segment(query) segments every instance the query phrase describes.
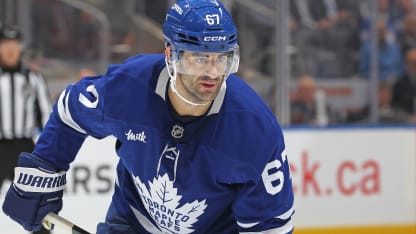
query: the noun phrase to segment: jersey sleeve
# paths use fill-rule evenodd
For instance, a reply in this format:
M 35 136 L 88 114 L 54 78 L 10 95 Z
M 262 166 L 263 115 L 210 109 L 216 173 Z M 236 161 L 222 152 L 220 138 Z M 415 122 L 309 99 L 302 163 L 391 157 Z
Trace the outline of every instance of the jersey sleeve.
M 294 200 L 291 177 L 283 137 L 282 133 L 280 142 L 269 159 L 262 168 L 261 176 L 256 180 L 242 184 L 237 200 L 233 203 L 233 209 L 240 233 L 271 233 L 275 234 L 282 233 L 292 233 L 293 229 L 291 218 L 294 212 L 293 204 Z
M 61 94 L 55 105 L 47 123 L 34 149 L 33 154 L 53 164 L 63 170 L 67 170 L 70 164 L 74 159 L 87 136 L 91 136 L 99 139 L 111 135 L 111 131 L 105 123 L 104 118 L 104 107 L 107 81 L 113 76 L 109 72 L 103 76 L 86 77 L 75 84 L 68 86 Z

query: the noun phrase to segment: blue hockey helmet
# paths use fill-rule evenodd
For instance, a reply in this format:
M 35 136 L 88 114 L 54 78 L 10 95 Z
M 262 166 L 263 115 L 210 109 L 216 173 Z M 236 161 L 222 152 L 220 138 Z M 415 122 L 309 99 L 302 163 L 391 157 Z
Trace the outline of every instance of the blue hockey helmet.
M 181 52 L 186 51 L 202 52 L 213 53 L 226 53 L 230 54 L 229 59 L 229 65 L 226 73 L 226 77 L 231 73 L 237 73 L 239 61 L 239 50 L 237 38 L 237 29 L 233 21 L 231 16 L 222 3 L 216 0 L 178 0 L 167 13 L 166 20 L 163 26 L 163 32 L 165 40 L 167 46 L 171 46 L 172 50 L 171 54 L 175 61 L 179 61 Z
M 166 20 L 163 26 L 163 32 L 166 42 L 174 47 L 175 49 L 182 50 L 205 52 L 228 52 L 234 50 L 237 46 L 237 30 L 230 15 L 221 2 L 214 0 L 178 0 L 167 13 Z

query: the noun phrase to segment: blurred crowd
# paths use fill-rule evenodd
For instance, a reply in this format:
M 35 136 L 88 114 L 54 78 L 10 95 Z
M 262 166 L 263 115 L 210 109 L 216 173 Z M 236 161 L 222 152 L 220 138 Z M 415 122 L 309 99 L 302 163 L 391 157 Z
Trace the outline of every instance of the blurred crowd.
M 98 59 L 100 52 L 100 41 L 108 37 L 110 48 L 112 60 L 119 62 L 127 57 L 136 53 L 139 49 L 140 37 L 137 26 L 133 24 L 132 15 L 139 13 L 148 14 L 149 12 L 155 12 L 151 15 L 157 22 L 162 22 L 164 13 L 167 8 L 168 1 L 163 1 L 156 7 L 154 1 L 147 0 L 137 1 L 131 1 L 127 0 L 119 1 L 89 0 L 84 2 L 98 11 L 104 13 L 109 24 L 109 35 L 104 35 L 103 21 L 99 21 L 97 16 L 87 11 L 82 11 L 71 5 L 64 4 L 60 1 L 52 0 L 33 0 L 33 19 L 36 30 L 33 31 L 35 37 L 33 46 L 47 56 L 69 58 L 80 60 L 85 60 Z M 143 8 L 148 10 L 142 12 Z
M 300 105 L 298 99 L 303 100 L 304 109 L 303 113 L 317 112 L 316 95 L 304 101 L 302 88 L 305 84 L 304 77 L 307 73 L 310 77 L 331 78 L 348 78 L 356 76 L 365 79 L 370 78 L 372 49 L 375 41 L 378 48 L 377 59 L 379 85 L 378 90 L 378 118 L 381 123 L 398 123 L 403 122 L 416 123 L 416 0 L 377 0 L 377 19 L 374 23 L 371 19 L 370 1 L 320 0 L 307 1 L 303 0 L 294 0 L 290 2 L 291 15 L 290 26 L 293 45 L 296 49 L 294 71 L 298 73 L 300 78 L 297 84 L 298 93 L 294 95 L 292 103 L 295 107 Z M 359 109 L 346 110 L 342 115 L 335 116 L 331 111 L 327 111 L 328 123 L 369 123 L 370 109 L 369 104 Z M 317 117 L 299 120 L 299 108 L 292 108 L 292 123 L 307 124 L 315 124 Z M 376 41 L 370 38 L 372 25 L 376 30 Z M 313 84 L 308 85 L 313 89 Z
M 288 50 L 293 88 L 290 94 L 292 124 L 320 125 L 352 123 L 368 123 L 370 119 L 370 101 L 361 107 L 347 108 L 341 112 L 330 105 L 324 89 L 318 85 L 316 81 L 340 79 L 351 80 L 357 78 L 368 81 L 372 73 L 371 60 L 374 44 L 371 35 L 373 25 L 376 29 L 378 53 L 377 58 L 379 85 L 378 91 L 379 121 L 383 123 L 416 123 L 416 0 L 377 0 L 377 19 L 375 23 L 371 18 L 371 0 L 289 0 L 288 25 L 290 36 L 290 45 Z M 110 30 L 106 36 L 103 21 L 92 11 L 82 11 L 75 7 L 55 0 L 32 0 L 31 11 L 32 26 L 30 43 L 27 47 L 32 48 L 36 55 L 45 58 L 53 57 L 76 62 L 79 75 L 87 68 L 94 72 L 99 69 L 92 64 L 102 58 L 100 43 L 108 44 L 110 48 L 110 62 L 117 63 L 137 53 L 153 53 L 162 52 L 162 41 L 152 34 L 152 28 L 142 29 L 150 22 L 160 28 L 164 20 L 164 13 L 174 1 L 130 0 L 117 1 L 101 0 L 87 0 L 83 2 L 103 13 L 107 18 Z M 274 77 L 275 51 L 273 47 L 276 42 L 276 17 L 277 1 L 263 0 L 255 0 L 256 10 L 248 8 L 246 0 L 222 0 L 235 17 L 239 32 L 239 37 L 242 56 L 242 72 L 254 67 L 257 72 L 255 76 Z M 274 95 L 275 90 L 267 91 L 266 96 Z M 138 15 L 144 15 L 147 22 L 141 22 L 145 19 L 134 17 Z M 244 79 L 246 73 L 240 73 Z
M 296 86 L 291 94 L 291 125 L 318 125 L 356 123 L 370 123 L 370 102 L 359 108 L 347 108 L 341 111 L 335 110 L 326 102 L 324 90 L 317 86 L 315 79 L 326 80 L 359 78 L 369 81 L 372 70 L 371 59 L 374 45 L 379 49 L 376 55 L 378 71 L 376 74 L 379 81 L 378 93 L 378 118 L 380 123 L 416 123 L 416 0 L 377 0 L 377 20 L 372 20 L 371 1 L 365 0 L 289 0 L 288 27 L 290 31 L 290 48 L 286 51 L 290 54 L 292 79 Z M 243 37 L 240 44 L 244 50 L 250 50 L 248 57 L 256 58 L 260 52 L 264 55 L 259 59 L 253 59 L 249 61 L 263 73 L 272 76 L 274 67 L 273 51 L 264 49 L 272 46 L 276 39 L 272 33 L 276 25 L 276 20 L 267 15 L 248 10 L 248 13 L 254 21 L 246 21 L 242 33 L 253 37 Z M 255 1 L 270 9 L 276 9 L 277 1 L 260 0 Z M 374 26 L 376 39 L 372 40 L 371 33 Z M 241 13 L 239 8 L 236 13 Z
M 323 78 L 348 77 L 357 76 L 368 77 L 369 69 L 369 59 L 371 44 L 370 32 L 372 24 L 370 8 L 371 1 L 365 0 L 289 0 L 288 27 L 290 31 L 290 38 L 291 48 L 289 52 L 292 56 L 292 75 L 308 74 Z M 378 35 L 380 79 L 392 79 L 396 78 L 404 73 L 403 56 L 409 48 L 416 47 L 416 0 L 377 0 L 378 9 L 376 26 Z M 248 42 L 242 41 L 250 46 L 244 49 L 252 51 L 252 57 L 259 53 L 259 47 L 266 48 L 272 44 L 275 39 L 272 33 L 276 24 L 276 20 L 268 15 L 262 15 L 255 11 L 251 11 L 250 19 L 239 34 L 252 34 L 256 39 L 250 38 Z M 261 68 L 264 73 L 271 74 L 273 64 L 267 62 L 271 58 L 265 55 L 263 59 L 257 61 L 257 67 Z M 276 9 L 277 5 L 276 1 L 258 0 L 257 3 L 271 9 Z M 235 14 L 239 14 L 242 9 L 236 8 Z M 243 35 L 242 40 L 248 37 Z

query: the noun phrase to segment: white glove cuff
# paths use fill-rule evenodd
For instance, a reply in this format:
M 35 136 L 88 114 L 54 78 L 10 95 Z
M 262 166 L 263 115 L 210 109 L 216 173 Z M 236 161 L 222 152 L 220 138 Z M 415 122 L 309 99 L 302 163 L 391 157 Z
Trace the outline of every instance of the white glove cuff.
M 63 190 L 66 184 L 66 172 L 62 171 L 57 173 L 51 173 L 45 172 L 36 168 L 16 167 L 15 170 L 15 175 L 13 183 L 19 189 L 26 192 L 37 192 L 44 193 L 55 192 Z

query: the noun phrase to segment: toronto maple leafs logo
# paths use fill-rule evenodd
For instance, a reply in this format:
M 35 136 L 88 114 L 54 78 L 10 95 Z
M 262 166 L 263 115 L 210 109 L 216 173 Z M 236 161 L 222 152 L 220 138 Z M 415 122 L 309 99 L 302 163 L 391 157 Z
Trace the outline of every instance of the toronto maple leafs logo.
M 149 190 L 144 183 L 142 183 L 139 177 L 132 175 L 136 186 L 141 196 L 141 199 L 147 211 L 163 232 L 168 234 L 177 233 L 193 233 L 193 224 L 197 222 L 199 216 L 203 214 L 207 206 L 205 199 L 201 201 L 196 200 L 190 203 L 186 203 L 180 206 L 180 201 L 182 196 L 177 194 L 177 188 L 173 187 L 173 183 L 165 173 L 163 176 L 158 175 L 153 181 L 149 181 Z

